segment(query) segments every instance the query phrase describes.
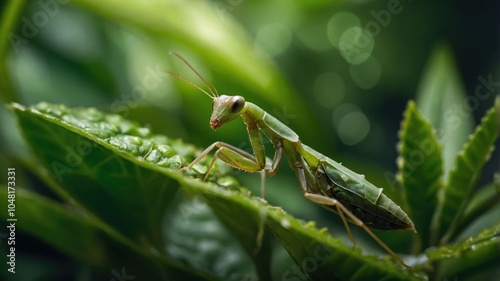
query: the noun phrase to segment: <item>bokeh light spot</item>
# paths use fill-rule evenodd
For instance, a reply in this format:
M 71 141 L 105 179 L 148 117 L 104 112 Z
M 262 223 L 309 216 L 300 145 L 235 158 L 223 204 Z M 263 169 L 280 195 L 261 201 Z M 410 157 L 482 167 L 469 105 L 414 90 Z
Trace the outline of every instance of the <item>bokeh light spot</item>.
M 343 80 L 339 74 L 331 72 L 326 72 L 319 75 L 316 79 L 314 83 L 313 90 L 314 95 L 317 100 L 317 102 L 324 106 L 324 107 L 333 109 L 341 102 L 345 94 L 345 85 Z
M 338 135 L 340 139 L 344 144 L 349 145 L 354 145 L 360 142 L 368 135 L 370 128 L 370 123 L 366 115 L 358 111 L 347 113 L 347 114 L 343 116 L 339 122 L 337 130 Z
M 257 33 L 255 40 L 256 44 L 257 44 L 269 54 L 275 56 L 280 54 L 290 46 L 292 39 L 292 34 L 289 28 L 283 24 L 279 23 L 275 23 L 262 27 Z
M 355 15 L 351 13 L 347 12 L 339 12 L 332 16 L 329 21 L 327 25 L 327 32 L 328 38 L 330 42 L 334 47 L 339 48 L 339 44 L 343 33 L 350 28 L 355 27 L 360 27 L 360 22 L 359 18 Z
M 313 22 L 306 22 L 301 25 L 297 27 L 295 31 L 298 39 L 307 47 L 315 51 L 323 51 L 331 49 L 332 47 L 327 36 L 324 32 L 324 25 L 325 25 L 324 21 L 317 22 L 311 21 Z
M 348 103 L 344 103 L 336 108 L 334 112 L 332 117 L 333 125 L 337 128 L 342 118 L 347 114 L 351 112 L 361 112 L 360 108 L 356 105 Z
M 350 75 L 352 79 L 356 84 L 356 85 L 362 89 L 369 89 L 375 86 L 379 81 L 381 77 L 382 73 L 382 69 L 380 64 L 378 60 L 372 56 L 371 56 L 362 63 L 357 65 L 351 64 L 349 69 Z
M 372 35 L 365 30 L 360 27 L 356 26 L 357 27 L 352 27 L 345 31 L 340 38 L 339 47 L 340 52 L 346 61 L 352 64 L 360 64 L 370 57 L 373 50 L 374 44 L 374 39 Z

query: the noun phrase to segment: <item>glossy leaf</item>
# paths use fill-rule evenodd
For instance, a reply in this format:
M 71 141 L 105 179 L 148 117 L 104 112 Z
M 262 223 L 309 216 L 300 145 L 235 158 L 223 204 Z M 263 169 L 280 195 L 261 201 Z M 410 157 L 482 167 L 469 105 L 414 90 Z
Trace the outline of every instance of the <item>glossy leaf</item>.
M 295 219 L 278 208 L 270 206 L 260 199 L 252 196 L 229 181 L 229 186 L 224 182 L 222 177 L 212 177 L 220 185 L 216 185 L 194 179 L 191 175 L 199 175 L 195 170 L 185 175 L 161 166 L 162 162 L 169 167 L 177 163 L 176 153 L 183 154 L 184 158 L 189 158 L 193 152 L 188 148 L 184 151 L 185 145 L 181 145 L 162 137 L 153 135 L 131 122 L 114 115 L 103 114 L 93 109 L 72 109 L 46 104 L 42 104 L 32 108 L 25 108 L 19 105 L 13 106 L 22 128 L 36 153 L 50 169 L 52 161 L 62 161 L 68 154 L 66 147 L 72 147 L 83 138 L 92 143 L 96 150 L 82 158 L 82 164 L 73 166 L 72 171 L 68 171 L 61 183 L 77 201 L 81 201 L 83 206 L 129 237 L 134 238 L 134 231 L 120 227 L 120 219 L 129 219 L 122 209 L 108 208 L 106 214 L 101 213 L 93 204 L 99 205 L 99 200 L 90 201 L 85 199 L 103 193 L 90 189 L 76 191 L 85 187 L 76 181 L 89 182 L 89 178 L 104 191 L 110 188 L 120 189 L 111 178 L 101 175 L 115 173 L 124 167 L 132 166 L 130 170 L 132 176 L 143 175 L 149 170 L 149 177 L 159 177 L 156 181 L 147 181 L 144 177 L 140 179 L 146 182 L 145 186 L 128 187 L 126 197 L 112 198 L 119 201 L 135 200 L 139 204 L 155 206 L 155 200 L 161 200 L 161 196 L 154 198 L 143 197 L 144 201 L 133 199 L 141 195 L 138 190 L 161 188 L 172 189 L 179 183 L 188 193 L 196 195 L 207 203 L 212 210 L 240 242 L 253 261 L 260 278 L 268 278 L 269 255 L 265 229 L 269 228 L 297 262 L 313 279 L 360 279 L 364 278 L 387 279 L 419 279 L 416 275 L 411 274 L 389 258 L 380 261 L 376 256 L 366 256 L 334 239 L 325 232 Z M 158 140 L 164 145 L 170 145 L 176 152 L 168 157 L 160 153 L 160 158 L 149 158 Z M 134 142 L 123 143 L 109 141 L 126 132 L 137 137 Z M 157 221 L 148 217 L 160 217 L 161 208 L 152 208 L 149 213 L 144 213 L 144 221 Z M 151 139 L 153 149 L 141 150 L 139 143 L 145 144 Z M 147 248 L 151 247 L 143 237 L 134 241 L 142 247 L 146 241 Z M 108 181 L 109 185 L 99 181 L 97 175 Z M 341 270 L 337 270 L 340 260 L 343 264 Z M 159 255 L 166 255 L 160 248 Z M 169 182 L 158 186 L 157 182 Z M 118 173 L 125 177 L 129 174 Z M 95 129 L 96 123 L 101 129 Z M 87 169 L 95 172 L 89 174 Z M 144 232 L 145 238 L 150 234 Z M 159 227 L 151 231 L 159 231 Z M 123 185 L 125 181 L 118 181 Z M 314 269 L 307 267 L 314 265 Z
M 414 102 L 410 101 L 404 114 L 404 119 L 401 125 L 400 138 L 398 149 L 400 156 L 398 159 L 398 180 L 402 185 L 405 198 L 408 205 L 409 216 L 413 220 L 420 239 L 420 245 L 417 246 L 418 250 L 430 246 L 430 239 L 431 231 L 430 222 L 436 208 L 436 196 L 441 184 L 443 170 L 442 166 L 441 147 L 433 130 L 429 121 L 423 117 L 417 108 Z
M 164 253 L 164 243 L 161 231 L 161 223 L 165 211 L 177 190 L 180 175 L 166 168 L 179 168 L 184 160 L 189 162 L 202 151 L 166 137 L 151 134 L 150 130 L 114 114 L 104 114 L 94 109 L 71 109 L 61 106 L 42 103 L 29 109 L 17 104 L 12 105 L 26 139 L 31 145 L 36 154 L 48 168 L 52 176 L 78 204 L 101 219 L 136 243 L 152 248 L 159 253 Z M 211 159 L 207 159 L 186 173 L 192 176 L 199 176 L 206 171 Z M 224 170 L 216 165 L 213 175 L 224 175 Z M 257 246 L 250 244 L 247 251 L 254 253 Z M 247 226 L 245 235 L 253 235 Z M 249 241 L 246 237 L 237 236 L 240 240 Z M 269 267 L 269 261 L 263 265 Z
M 498 119 L 500 112 L 500 98 L 498 98 L 494 107 L 488 111 L 478 127 L 467 143 L 456 157 L 455 165 L 450 175 L 449 180 L 439 198 L 439 204 L 440 208 L 437 214 L 437 226 L 439 230 L 434 234 L 439 236 L 434 238 L 447 240 L 451 236 L 458 230 L 456 227 L 462 218 L 463 213 L 467 205 L 471 198 L 484 165 L 489 159 L 494 147 L 495 142 L 497 138 L 500 125 Z
M 64 107 L 51 106 L 42 102 L 35 108 L 27 109 L 19 105 L 13 105 L 25 138 L 41 161 L 45 164 L 51 175 L 76 202 L 134 241 L 143 241 L 160 250 L 163 246 L 158 228 L 164 211 L 177 189 L 175 182 L 154 170 L 142 168 L 140 164 L 149 161 L 156 161 L 160 166 L 181 165 L 179 156 L 172 155 L 174 150 L 168 145 L 168 139 L 154 139 L 145 128 L 139 128 L 134 123 L 123 120 L 117 115 L 104 115 L 94 110 L 69 110 Z M 130 159 L 137 159 L 137 164 L 132 163 Z M 108 212 L 111 208 L 115 212 Z
M 484 230 L 476 236 L 472 237 L 454 245 L 443 247 L 427 252 L 428 262 L 433 264 L 439 268 L 438 274 L 435 277 L 436 280 L 444 280 L 448 278 L 452 279 L 458 276 L 462 279 L 470 278 L 476 274 L 497 264 L 500 259 L 500 223 L 496 224 Z

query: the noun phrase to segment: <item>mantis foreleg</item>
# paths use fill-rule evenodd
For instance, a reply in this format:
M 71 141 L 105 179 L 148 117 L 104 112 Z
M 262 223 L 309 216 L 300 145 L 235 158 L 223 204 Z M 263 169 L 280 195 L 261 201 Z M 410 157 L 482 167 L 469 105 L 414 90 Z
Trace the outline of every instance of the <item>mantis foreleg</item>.
M 204 178 L 205 181 L 212 170 L 216 160 L 219 159 L 223 161 L 227 164 L 235 168 L 250 172 L 261 172 L 261 197 L 263 197 L 265 190 L 265 175 L 267 171 L 271 177 L 275 174 L 278 168 L 282 158 L 282 147 L 280 146 L 276 148 L 276 152 L 273 160 L 271 164 L 265 157 L 265 163 L 263 168 L 255 156 L 241 149 L 226 143 L 220 142 L 215 142 L 204 150 L 198 157 L 189 164 L 178 171 L 183 171 L 191 168 L 205 158 L 216 146 L 218 149 L 215 153 L 212 161 Z
M 244 120 L 249 134 L 249 138 L 254 154 L 249 153 L 241 149 L 226 143 L 220 142 L 216 142 L 208 147 L 194 160 L 189 164 L 178 171 L 183 171 L 191 168 L 203 159 L 216 147 L 218 148 L 204 178 L 206 180 L 214 166 L 216 159 L 220 159 L 232 167 L 249 172 L 261 172 L 261 197 L 263 197 L 265 190 L 265 176 L 266 170 L 270 177 L 271 176 L 275 175 L 281 163 L 283 152 L 283 146 L 280 140 L 275 140 L 273 143 L 275 147 L 275 154 L 272 163 L 266 158 L 264 151 L 264 147 L 259 129 L 254 121 L 250 118 L 246 117 Z
M 219 148 L 214 155 L 214 158 L 211 163 L 209 169 L 205 175 L 205 179 L 209 175 L 214 164 L 216 159 L 218 158 L 225 162 L 229 165 L 235 168 L 250 172 L 258 172 L 264 169 L 257 163 L 255 156 L 243 150 L 229 144 L 221 142 L 215 142 L 204 150 L 198 157 L 189 164 L 178 171 L 183 171 L 191 168 L 205 158 L 215 147 Z

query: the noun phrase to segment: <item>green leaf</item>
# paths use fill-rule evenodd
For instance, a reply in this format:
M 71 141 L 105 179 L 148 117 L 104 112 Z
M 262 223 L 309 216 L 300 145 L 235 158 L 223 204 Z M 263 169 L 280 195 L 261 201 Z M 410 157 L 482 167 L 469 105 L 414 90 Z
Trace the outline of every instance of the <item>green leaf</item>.
M 270 278 L 270 262 L 271 256 L 269 240 L 265 227 L 267 212 L 266 208 L 255 208 L 246 202 L 238 201 L 227 201 L 216 198 L 211 198 L 206 202 L 219 218 L 231 231 L 240 241 L 246 251 L 256 266 L 258 274 L 264 280 Z M 240 216 L 235 217 L 232 213 L 237 209 Z M 242 225 L 241 220 L 244 217 L 246 223 Z M 205 194 L 200 197 L 203 198 L 208 195 Z M 187 185 L 186 188 L 190 189 Z
M 84 139 L 92 144 L 92 152 L 81 156 L 80 164 L 71 166 L 71 170 L 63 174 L 61 184 L 76 201 L 119 232 L 124 234 L 133 244 L 149 249 L 153 248 L 160 259 L 171 259 L 167 253 L 149 241 L 153 236 L 149 232 L 155 233 L 166 227 L 152 226 L 151 230 L 131 230 L 123 227 L 120 221 L 129 219 L 129 228 L 138 228 L 135 219 L 125 207 L 142 214 L 143 221 L 153 222 L 163 214 L 164 208 L 151 208 L 161 203 L 168 204 L 162 195 L 167 192 L 171 198 L 178 183 L 189 193 L 196 195 L 207 203 L 214 213 L 242 245 L 253 261 L 260 279 L 269 279 L 269 262 L 270 250 L 265 230 L 270 229 L 299 265 L 314 279 L 361 279 L 366 278 L 407 280 L 420 278 L 408 272 L 390 258 L 380 260 L 375 256 L 366 256 L 334 239 L 323 230 L 319 230 L 311 224 L 306 224 L 288 215 L 279 208 L 270 206 L 262 199 L 251 196 L 249 192 L 224 179 L 218 167 L 212 179 L 219 185 L 199 181 L 190 175 L 201 176 L 194 170 L 181 174 L 164 167 L 177 168 L 179 163 L 178 153 L 188 160 L 200 151 L 163 137 L 153 135 L 147 130 L 118 116 L 104 114 L 92 109 L 69 109 L 44 103 L 31 108 L 25 108 L 19 105 L 12 105 L 27 140 L 49 169 L 54 161 L 70 161 L 67 147 L 74 147 Z M 94 205 L 101 206 L 98 197 L 110 190 L 115 189 L 106 213 Z M 160 144 L 165 149 L 155 157 L 151 156 Z M 209 163 L 205 162 L 196 169 L 202 170 Z M 96 184 L 93 188 L 78 182 Z M 119 175 L 121 180 L 114 179 L 111 175 Z M 124 138 L 125 134 L 138 138 Z M 142 226 L 151 226 L 143 222 Z M 173 153 L 166 146 L 173 148 Z M 292 274 L 297 269 L 292 267 Z M 342 267 L 337 269 L 340 262 Z M 140 180 L 133 179 L 140 176 Z
M 437 132 L 438 137 L 441 143 L 445 144 L 443 148 L 444 177 L 444 181 L 447 180 L 449 171 L 452 169 L 456 155 L 463 146 L 467 139 L 473 128 L 471 109 L 467 103 L 468 99 L 463 85 L 454 60 L 451 48 L 445 44 L 440 44 L 434 50 L 424 72 L 424 76 L 421 81 L 417 95 L 416 102 L 423 115 L 429 119 L 433 127 Z
M 399 134 L 400 141 L 398 145 L 399 156 L 398 161 L 398 173 L 397 178 L 403 188 L 402 191 L 408 205 L 409 216 L 413 221 L 419 236 L 420 241 L 415 243 L 415 251 L 419 252 L 422 248 L 427 248 L 430 244 L 430 239 L 431 231 L 430 222 L 436 207 L 436 195 L 441 185 L 441 179 L 443 171 L 441 152 L 441 147 L 433 130 L 428 120 L 425 119 L 416 107 L 414 102 L 410 101 L 404 114 L 404 119 L 401 125 L 401 130 Z
M 197 197 L 193 199 L 182 202 L 176 209 L 177 213 L 172 216 L 172 221 L 165 229 L 168 242 L 167 247 L 167 251 L 168 255 L 193 267 L 209 272 L 214 272 L 220 280 L 233 280 L 237 281 L 241 280 L 256 279 L 252 260 L 246 255 L 237 239 L 228 231 L 208 206 L 208 205 Z M 270 276 L 260 275 L 262 280 L 270 280 Z M 269 268 L 269 260 L 264 258 L 265 267 Z
M 409 273 L 399 265 L 388 259 L 380 260 L 375 256 L 366 256 L 351 247 L 346 246 L 338 240 L 334 239 L 327 233 L 326 229 L 318 230 L 313 223 L 305 223 L 287 214 L 280 208 L 269 206 L 258 197 L 249 197 L 248 193 L 235 193 L 235 191 L 229 191 L 187 178 L 182 178 L 181 182 L 185 187 L 196 191 L 202 199 L 206 201 L 212 209 L 233 233 L 239 233 L 246 236 L 248 240 L 244 243 L 255 244 L 260 236 L 244 234 L 245 229 L 254 232 L 262 227 L 262 223 L 269 227 L 276 237 L 289 253 L 298 265 L 283 273 L 281 277 L 284 279 L 301 278 L 307 273 L 313 280 L 348 280 L 368 278 L 375 280 L 383 279 L 418 280 L 418 276 Z M 259 218 L 259 223 L 254 219 Z
M 172 142 L 165 138 L 158 138 L 150 134 L 148 129 L 139 127 L 132 122 L 122 120 L 118 115 L 105 115 L 92 109 L 86 110 L 69 110 L 64 107 L 50 106 L 44 102 L 34 108 L 28 109 L 16 104 L 13 105 L 25 138 L 41 161 L 45 164 L 49 172 L 58 183 L 64 186 L 66 193 L 82 206 L 134 241 L 148 244 L 159 249 L 164 247 L 158 227 L 165 210 L 177 189 L 175 182 L 157 171 L 162 166 L 181 166 L 180 160 L 171 147 Z M 159 165 L 157 170 L 145 169 L 141 165 L 147 161 L 156 161 Z M 74 134 L 77 130 L 81 134 Z M 131 160 L 136 160 L 135 165 Z M 109 212 L 110 208 L 115 212 Z
M 17 116 L 25 138 L 31 145 L 36 154 L 49 169 L 50 173 L 63 187 L 72 200 L 135 242 L 144 246 L 155 248 L 159 253 L 163 253 L 165 248 L 160 226 L 166 209 L 178 188 L 178 180 L 172 175 L 181 176 L 166 168 L 178 169 L 182 164 L 182 159 L 191 160 L 201 152 L 201 150 L 161 136 L 151 134 L 150 130 L 113 114 L 106 115 L 93 109 L 69 109 L 65 107 L 42 103 L 28 109 L 16 103 L 12 106 Z M 211 159 L 207 158 L 201 165 L 197 165 L 187 173 L 197 176 L 206 171 Z M 220 174 L 221 169 L 216 165 L 214 175 Z M 253 235 L 247 228 L 247 235 Z
M 463 230 L 464 229 L 481 216 L 496 206 L 500 206 L 500 190 L 494 184 L 490 184 L 476 191 L 468 204 L 463 214 L 463 216 L 456 228 L 459 230 Z M 456 231 L 455 235 L 451 236 L 449 240 L 453 240 L 457 233 Z
M 498 136 L 499 126 L 498 115 L 499 117 L 500 98 L 498 98 L 493 108 L 486 113 L 476 130 L 467 143 L 456 157 L 455 164 L 448 181 L 439 197 L 439 210 L 436 215 L 436 224 L 437 230 L 435 240 L 440 239 L 446 241 L 458 231 L 457 226 L 462 218 L 464 211 L 473 195 L 476 184 L 480 177 L 483 166 L 489 159 L 494 148 L 494 144 Z
M 105 234 L 94 226 L 82 216 L 70 211 L 57 202 L 43 197 L 35 193 L 17 187 L 15 194 L 15 217 L 17 221 L 15 225 L 26 232 L 37 233 L 37 236 L 48 242 L 57 248 L 74 257 L 96 266 L 109 267 L 110 254 L 109 249 L 104 248 L 105 244 L 102 240 L 105 238 Z M 6 185 L 1 187 L 0 194 L 2 202 L 7 202 L 8 193 Z M 8 219 L 7 212 L 1 212 L 2 219 Z M 78 239 L 79 243 L 73 243 L 76 236 Z M 60 231 L 60 228 L 64 228 L 64 232 Z
M 452 279 L 458 276 L 462 279 L 472 276 L 476 273 L 494 267 L 496 268 L 500 259 L 500 222 L 484 230 L 476 236 L 470 238 L 451 246 L 442 247 L 438 249 L 426 252 L 428 259 L 427 263 L 436 265 L 439 270 L 435 280 L 444 280 L 448 278 Z
M 27 40 L 25 39 L 20 39 L 18 34 L 13 33 L 25 5 L 26 0 L 21 0 L 19 1 L 10 1 L 2 6 L 3 7 L 0 25 L 0 62 L 2 62 L 0 66 L 0 94 L 5 102 L 17 102 L 19 99 L 16 93 L 15 87 L 12 84 L 12 80 L 11 75 L 8 69 L 10 64 L 6 63 L 10 51 L 13 49 L 16 54 L 23 43 L 21 40 Z
M 65 208 L 61 204 L 21 188 L 17 186 L 15 194 L 15 205 L 16 231 L 22 230 L 38 237 L 62 252 L 88 264 L 98 268 L 112 276 L 111 271 L 125 268 L 127 273 L 148 280 L 166 280 L 167 275 L 180 276 L 196 280 L 214 280 L 210 276 L 193 269 L 188 269 L 176 261 L 165 258 L 159 258 L 152 253 L 141 248 L 104 225 L 73 209 Z M 9 195 L 6 185 L 1 187 L 0 194 L 0 200 L 6 202 Z M 5 212 L 0 212 L 0 218 L 5 219 L 12 218 Z

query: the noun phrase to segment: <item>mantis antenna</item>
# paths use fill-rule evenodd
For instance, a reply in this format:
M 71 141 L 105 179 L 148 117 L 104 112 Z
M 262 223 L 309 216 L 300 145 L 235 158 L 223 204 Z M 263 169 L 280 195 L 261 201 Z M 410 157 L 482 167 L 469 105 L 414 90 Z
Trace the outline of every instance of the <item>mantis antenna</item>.
M 191 81 L 184 77 L 174 72 L 170 71 L 165 72 L 185 81 L 204 93 L 208 96 L 213 99 L 219 96 L 217 89 L 211 84 L 206 81 L 200 73 L 196 71 L 194 67 L 190 64 L 180 55 L 170 50 L 169 54 L 172 55 L 176 56 L 178 58 L 185 64 L 201 79 L 208 89 L 210 93 L 209 93 Z

